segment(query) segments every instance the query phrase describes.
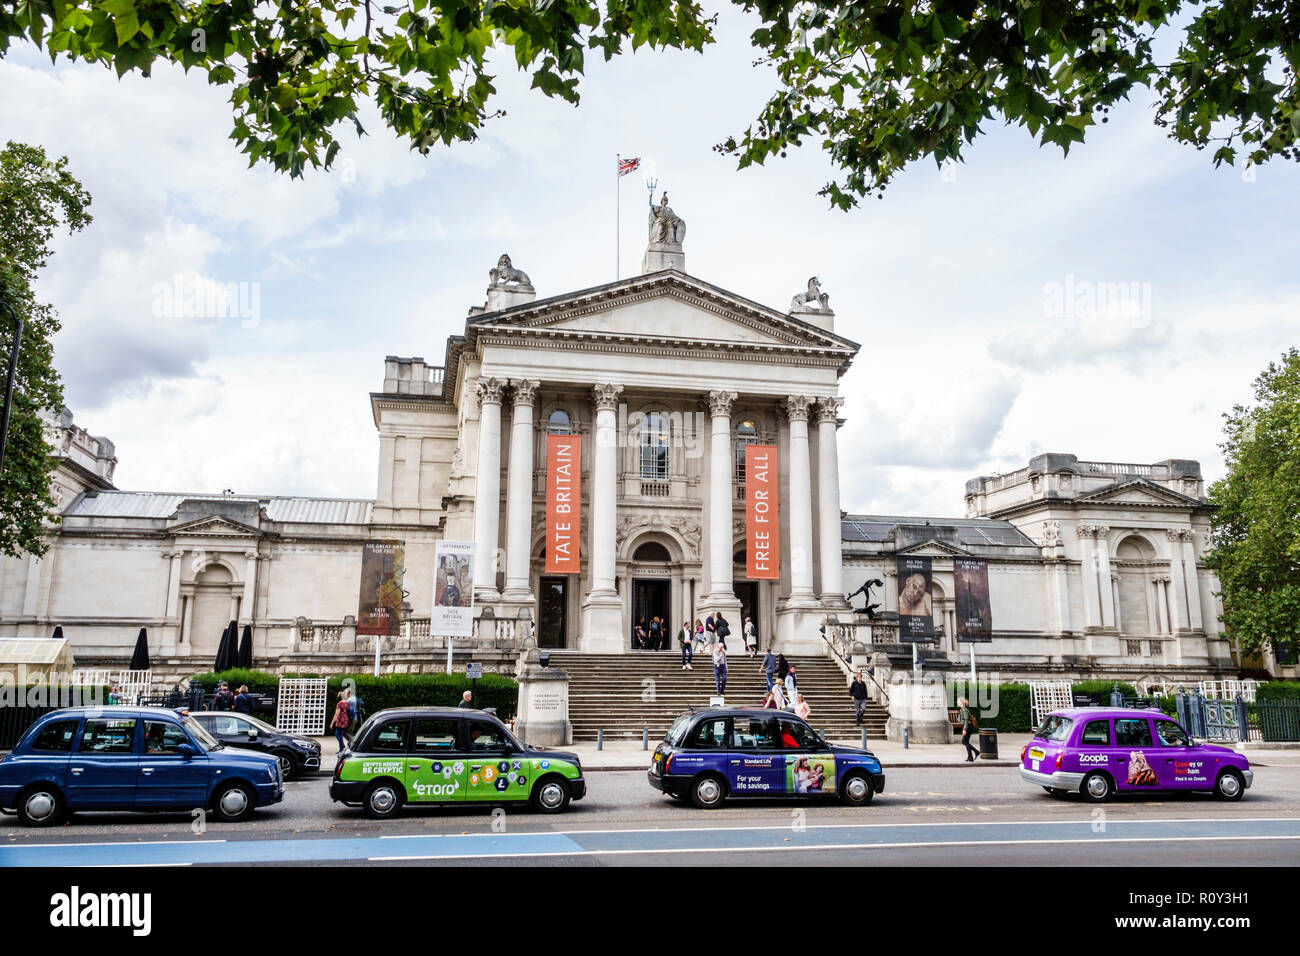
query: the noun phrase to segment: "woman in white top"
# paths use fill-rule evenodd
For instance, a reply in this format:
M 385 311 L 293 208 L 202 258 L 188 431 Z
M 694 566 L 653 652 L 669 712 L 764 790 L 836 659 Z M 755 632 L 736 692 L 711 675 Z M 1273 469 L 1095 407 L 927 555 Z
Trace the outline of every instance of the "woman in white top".
M 712 658 L 715 672 L 715 684 L 718 696 L 724 695 L 727 678 L 726 647 L 720 642 L 714 645 Z
M 749 657 L 756 657 L 757 647 L 757 642 L 756 631 L 751 618 L 746 616 L 744 626 L 744 640 Z

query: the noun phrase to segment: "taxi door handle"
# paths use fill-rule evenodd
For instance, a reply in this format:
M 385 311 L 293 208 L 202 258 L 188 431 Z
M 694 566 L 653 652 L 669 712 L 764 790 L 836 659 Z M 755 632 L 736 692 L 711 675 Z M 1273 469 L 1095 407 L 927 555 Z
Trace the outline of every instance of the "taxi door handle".
M 141 767 L 141 773 L 147 775 L 153 773 L 154 768 L 150 767 Z
M 421 768 L 417 765 L 408 765 L 408 769 L 413 771 L 417 771 Z
M 74 767 L 70 769 L 72 774 L 76 775 L 80 775 L 83 771 L 84 768 L 80 767 Z
M 730 760 L 730 764 L 733 765 L 739 765 L 741 761 L 738 759 L 732 759 L 734 760 Z

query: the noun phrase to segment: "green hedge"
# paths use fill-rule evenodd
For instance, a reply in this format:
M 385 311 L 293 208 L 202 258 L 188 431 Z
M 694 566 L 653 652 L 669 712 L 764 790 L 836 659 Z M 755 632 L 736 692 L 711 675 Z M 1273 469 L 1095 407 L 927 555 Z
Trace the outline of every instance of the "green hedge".
M 405 706 L 455 706 L 460 702 L 463 692 L 471 689 L 472 682 L 462 674 L 389 674 L 376 677 L 369 674 L 346 674 L 328 677 L 327 714 L 332 713 L 338 694 L 349 680 L 362 701 L 363 718 L 384 709 Z M 480 708 L 494 708 L 500 717 L 507 719 L 515 715 L 518 697 L 518 683 L 503 675 L 485 674 L 475 685 L 475 703 Z M 233 689 L 246 684 L 251 692 L 274 694 L 278 692 L 280 676 L 259 671 L 232 670 L 227 672 L 193 675 L 190 683 L 202 685 L 207 692 L 212 692 L 222 679 Z M 286 674 L 285 677 L 310 677 L 319 675 Z
M 1031 724 L 1031 705 L 1032 697 L 1029 685 L 1025 683 L 1006 683 L 997 685 L 997 706 L 976 706 L 977 718 L 981 729 L 995 729 L 1002 733 L 1029 733 L 1036 729 Z M 1072 692 L 1100 694 L 1103 704 L 1108 706 L 1115 681 L 1094 680 L 1072 683 Z M 991 685 L 980 683 L 978 694 L 969 693 L 969 683 L 957 681 L 957 696 L 965 696 L 979 702 L 991 700 Z M 1119 689 L 1124 697 L 1138 697 L 1135 685 L 1119 681 Z M 1170 714 L 1174 713 L 1173 697 L 1160 699 L 1161 710 Z
M 1260 685 L 1257 690 L 1256 700 L 1265 700 L 1300 699 L 1300 682 L 1288 681 L 1271 681 Z

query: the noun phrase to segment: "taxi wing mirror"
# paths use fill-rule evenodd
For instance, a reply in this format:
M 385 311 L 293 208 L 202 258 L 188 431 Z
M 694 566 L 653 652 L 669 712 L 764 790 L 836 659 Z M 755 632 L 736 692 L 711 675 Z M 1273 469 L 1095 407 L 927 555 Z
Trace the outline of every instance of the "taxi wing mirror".
M 196 755 L 196 749 L 192 744 L 186 743 L 181 743 L 177 749 L 177 753 L 187 760 Z
M 250 740 L 255 740 L 258 736 L 258 730 L 255 728 L 250 728 L 247 733 Z

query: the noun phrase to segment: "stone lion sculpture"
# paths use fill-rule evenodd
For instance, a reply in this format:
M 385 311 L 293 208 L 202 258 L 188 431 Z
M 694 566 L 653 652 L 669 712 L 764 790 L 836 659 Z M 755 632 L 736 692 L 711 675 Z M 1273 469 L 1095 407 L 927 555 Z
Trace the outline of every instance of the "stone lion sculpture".
M 491 287 L 510 284 L 532 287 L 530 280 L 525 272 L 514 267 L 508 254 L 502 254 L 499 259 L 497 265 L 489 271 Z

